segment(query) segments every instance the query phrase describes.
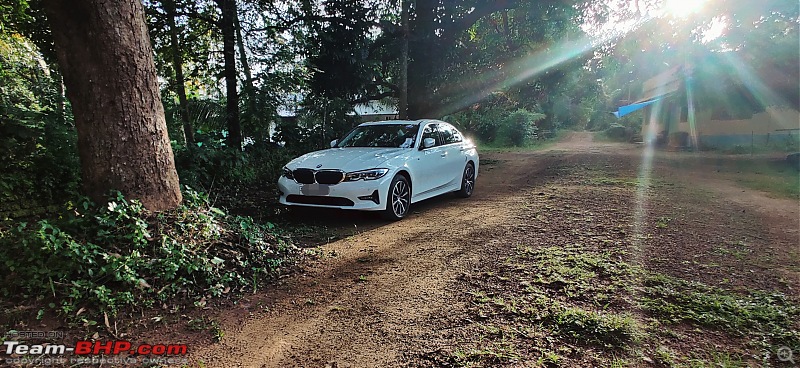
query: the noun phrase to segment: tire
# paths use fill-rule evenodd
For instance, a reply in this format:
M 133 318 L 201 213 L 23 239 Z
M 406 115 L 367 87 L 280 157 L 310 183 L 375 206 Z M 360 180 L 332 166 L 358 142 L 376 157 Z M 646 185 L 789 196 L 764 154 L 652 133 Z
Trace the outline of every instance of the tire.
M 386 208 L 382 214 L 382 217 L 388 220 L 395 221 L 399 220 L 405 217 L 408 213 L 411 202 L 411 189 L 409 181 L 402 175 L 396 175 L 391 182 L 387 195 Z
M 462 198 L 467 198 L 471 196 L 474 190 L 475 182 L 475 173 L 474 164 L 470 161 L 466 166 L 462 177 L 462 181 L 461 188 L 456 193 L 456 195 Z

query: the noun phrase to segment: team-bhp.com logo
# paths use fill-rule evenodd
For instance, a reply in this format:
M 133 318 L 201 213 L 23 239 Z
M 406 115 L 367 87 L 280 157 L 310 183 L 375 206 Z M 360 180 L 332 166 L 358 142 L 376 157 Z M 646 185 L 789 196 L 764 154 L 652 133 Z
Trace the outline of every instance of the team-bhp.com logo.
M 66 363 L 67 359 L 61 356 L 69 353 L 75 355 L 68 360 L 71 363 L 101 363 L 122 364 L 139 363 L 162 364 L 179 364 L 187 362 L 185 357 L 188 353 L 187 344 L 144 344 L 134 345 L 128 341 L 121 340 L 105 341 L 79 341 L 73 346 L 61 344 L 28 344 L 15 341 L 4 341 L 2 349 L 7 356 L 6 363 L 15 363 L 30 364 L 25 357 L 36 356 L 48 356 L 55 363 Z

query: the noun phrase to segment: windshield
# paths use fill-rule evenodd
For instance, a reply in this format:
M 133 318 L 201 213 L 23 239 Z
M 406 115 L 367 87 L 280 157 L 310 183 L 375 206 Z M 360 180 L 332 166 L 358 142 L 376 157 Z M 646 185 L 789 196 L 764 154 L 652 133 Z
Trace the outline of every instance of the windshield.
M 379 125 L 375 125 L 359 126 L 353 130 L 336 145 L 340 148 L 347 147 L 385 147 L 410 148 L 414 146 L 419 126 L 418 124 L 383 124 Z

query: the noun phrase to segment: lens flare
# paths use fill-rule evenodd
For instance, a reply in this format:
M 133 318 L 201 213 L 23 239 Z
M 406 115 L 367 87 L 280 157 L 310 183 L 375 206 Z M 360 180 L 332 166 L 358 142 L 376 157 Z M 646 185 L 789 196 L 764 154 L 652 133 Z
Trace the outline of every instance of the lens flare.
M 666 0 L 664 6 L 664 10 L 671 15 L 679 17 L 685 17 L 691 14 L 699 11 L 703 6 L 705 2 L 704 0 Z

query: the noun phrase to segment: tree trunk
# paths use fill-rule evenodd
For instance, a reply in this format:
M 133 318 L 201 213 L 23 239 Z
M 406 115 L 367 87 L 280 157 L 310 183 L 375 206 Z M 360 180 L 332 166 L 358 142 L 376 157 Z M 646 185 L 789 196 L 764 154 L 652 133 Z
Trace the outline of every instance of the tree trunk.
M 174 0 L 165 0 L 164 4 L 167 14 L 167 20 L 169 28 L 171 46 L 173 54 L 173 66 L 175 74 L 175 84 L 176 90 L 179 100 L 179 113 L 183 128 L 186 146 L 194 145 L 194 130 L 189 117 L 188 103 L 185 86 L 185 79 L 183 73 L 182 62 L 182 49 L 179 43 L 178 35 L 178 31 L 175 20 L 175 4 Z
M 256 96 L 256 91 L 254 85 L 252 74 L 247 57 L 241 30 L 241 26 L 239 20 L 238 11 L 237 11 L 234 18 L 234 22 L 236 37 L 237 48 L 239 49 L 240 61 L 245 76 L 244 83 L 244 93 L 247 97 L 248 110 L 251 123 L 255 121 L 260 122 L 262 121 L 262 117 L 258 110 Z
M 240 151 L 242 141 L 239 117 L 238 95 L 237 88 L 237 76 L 235 54 L 235 32 L 234 21 L 236 16 L 237 8 L 235 0 L 216 0 L 222 14 L 221 21 L 221 27 L 223 42 L 224 70 L 224 74 L 226 85 L 226 119 L 228 131 L 227 143 L 229 147 Z
M 475 24 L 478 20 L 495 12 L 517 6 L 519 2 L 515 0 L 500 0 L 480 2 L 471 12 L 451 22 L 437 19 L 437 10 L 447 20 L 457 2 L 452 2 L 436 0 L 415 0 L 414 15 L 411 25 L 412 36 L 409 45 L 408 88 L 408 117 L 413 119 L 426 118 L 437 118 L 447 113 L 454 111 L 454 106 L 442 106 L 443 94 L 453 95 L 452 92 L 437 91 L 436 78 L 446 67 L 447 61 L 444 54 L 444 50 L 451 50 L 457 42 L 460 35 Z
M 439 2 L 434 0 L 416 0 L 415 16 L 412 29 L 412 39 L 409 43 L 409 53 L 407 97 L 408 101 L 407 113 L 409 119 L 436 118 L 430 115 L 433 103 L 432 98 L 433 93 L 430 82 L 433 76 L 433 64 L 437 56 L 436 50 L 435 17 L 435 8 Z
M 401 11 L 402 33 L 403 33 L 401 54 L 400 63 L 401 61 L 400 72 L 400 85 L 398 109 L 400 119 L 408 119 L 408 69 L 409 47 L 409 14 L 410 0 L 401 0 Z
M 159 211 L 177 207 L 182 200 L 162 104 L 149 36 L 146 28 L 142 3 L 138 0 L 45 0 L 45 10 L 52 30 L 57 58 L 64 77 L 67 96 L 71 102 L 78 134 L 78 145 L 84 191 L 98 202 L 111 190 L 120 190 L 127 198 L 140 200 L 148 210 Z

